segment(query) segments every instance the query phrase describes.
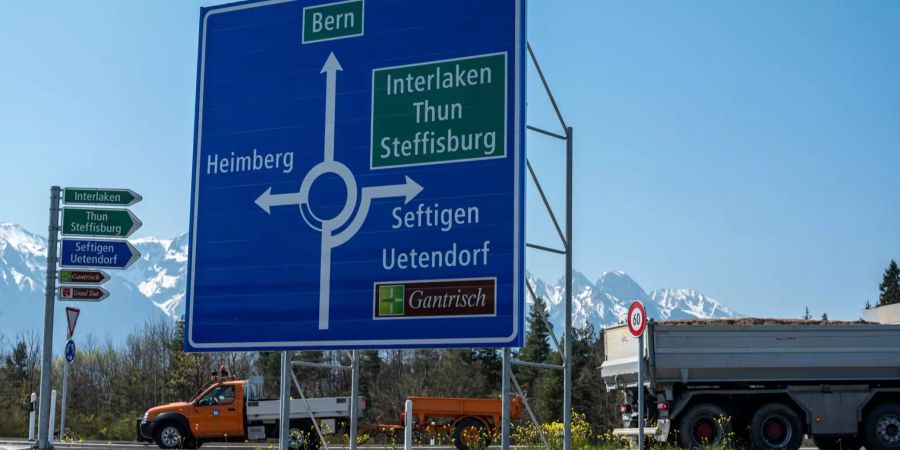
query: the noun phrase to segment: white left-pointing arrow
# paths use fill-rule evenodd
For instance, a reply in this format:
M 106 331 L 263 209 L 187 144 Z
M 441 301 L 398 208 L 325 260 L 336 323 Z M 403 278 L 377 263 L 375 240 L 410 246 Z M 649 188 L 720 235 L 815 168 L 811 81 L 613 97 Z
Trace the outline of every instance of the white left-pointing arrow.
M 299 205 L 306 202 L 305 196 L 299 192 L 278 194 L 272 194 L 270 186 L 266 191 L 261 194 L 255 201 L 256 204 L 267 213 L 271 214 L 270 210 L 272 206 L 295 205 Z

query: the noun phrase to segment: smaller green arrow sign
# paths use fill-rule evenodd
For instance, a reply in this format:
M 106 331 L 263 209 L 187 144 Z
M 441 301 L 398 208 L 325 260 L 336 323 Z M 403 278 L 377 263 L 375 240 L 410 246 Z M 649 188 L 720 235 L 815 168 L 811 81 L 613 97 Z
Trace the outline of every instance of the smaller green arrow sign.
M 113 189 L 91 188 L 64 188 L 63 200 L 65 204 L 105 205 L 118 206 L 130 206 L 142 200 L 142 197 L 129 189 Z
M 121 209 L 110 209 L 70 208 L 63 208 L 62 235 L 81 236 L 127 237 L 141 227 L 142 223 L 129 210 Z

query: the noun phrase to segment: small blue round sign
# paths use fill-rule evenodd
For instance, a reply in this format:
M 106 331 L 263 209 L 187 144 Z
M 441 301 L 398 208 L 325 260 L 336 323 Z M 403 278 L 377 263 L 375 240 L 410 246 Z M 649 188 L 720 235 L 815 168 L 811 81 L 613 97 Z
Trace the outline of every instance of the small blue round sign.
M 75 344 L 73 340 L 69 339 L 66 344 L 65 351 L 65 356 L 67 363 L 72 363 L 75 358 Z

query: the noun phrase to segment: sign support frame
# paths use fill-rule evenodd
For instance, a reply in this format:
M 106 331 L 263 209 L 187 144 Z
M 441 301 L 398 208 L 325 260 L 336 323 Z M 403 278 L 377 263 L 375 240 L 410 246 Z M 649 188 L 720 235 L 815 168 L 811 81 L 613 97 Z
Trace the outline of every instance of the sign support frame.
M 528 124 L 525 129 L 566 142 L 565 178 L 566 188 L 565 231 L 564 233 L 529 160 L 526 158 L 527 169 L 559 236 L 563 249 L 559 249 L 527 242 L 525 247 L 565 256 L 565 295 L 564 299 L 565 317 L 562 346 L 553 332 L 551 338 L 562 357 L 562 366 L 515 360 L 507 352 L 503 353 L 504 372 L 514 364 L 554 369 L 563 371 L 563 450 L 571 450 L 572 436 L 571 432 L 572 410 L 571 406 L 572 388 L 572 352 L 570 343 L 572 339 L 572 308 L 573 262 L 572 258 L 573 248 L 573 127 L 567 125 L 559 108 L 532 48 L 530 42 L 526 42 L 526 48 L 556 115 L 565 134 L 545 130 Z M 502 414 L 501 436 L 502 450 L 509 450 L 509 413 Z M 509 391 L 509 383 L 505 382 L 502 389 L 503 407 L 504 412 L 508 411 L 511 395 Z M 526 287 L 532 297 L 537 297 L 526 279 Z M 536 417 L 531 417 L 539 429 Z M 550 450 L 549 445 L 545 439 L 545 446 Z M 522 392 L 523 399 L 527 405 L 527 400 Z M 542 318 L 547 323 L 547 317 Z

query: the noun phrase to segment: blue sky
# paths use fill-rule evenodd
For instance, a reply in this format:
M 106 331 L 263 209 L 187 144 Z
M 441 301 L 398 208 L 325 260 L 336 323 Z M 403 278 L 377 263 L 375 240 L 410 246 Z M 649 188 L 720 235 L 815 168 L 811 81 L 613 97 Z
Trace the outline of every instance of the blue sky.
M 647 289 L 689 286 L 752 316 L 799 316 L 806 306 L 835 318 L 855 319 L 866 300 L 876 301 L 881 273 L 891 258 L 900 259 L 900 31 L 900 3 L 888 1 L 850 2 L 615 2 L 595 1 L 533 1 L 529 6 L 529 36 L 568 123 L 575 128 L 575 267 L 594 280 L 605 270 L 625 270 Z M 49 185 L 128 186 L 146 197 L 134 210 L 146 224 L 138 235 L 175 236 L 187 230 L 199 7 L 215 1 L 0 2 L 0 162 L 0 221 L 14 221 L 44 235 Z M 560 215 L 563 211 L 563 147 L 544 137 L 530 136 L 527 149 Z M 533 70 L 529 69 L 529 123 L 549 128 L 558 126 Z M 529 241 L 555 245 L 555 235 L 535 194 L 530 197 L 528 215 Z M 560 277 L 563 259 L 529 251 L 528 268 L 546 278 Z

